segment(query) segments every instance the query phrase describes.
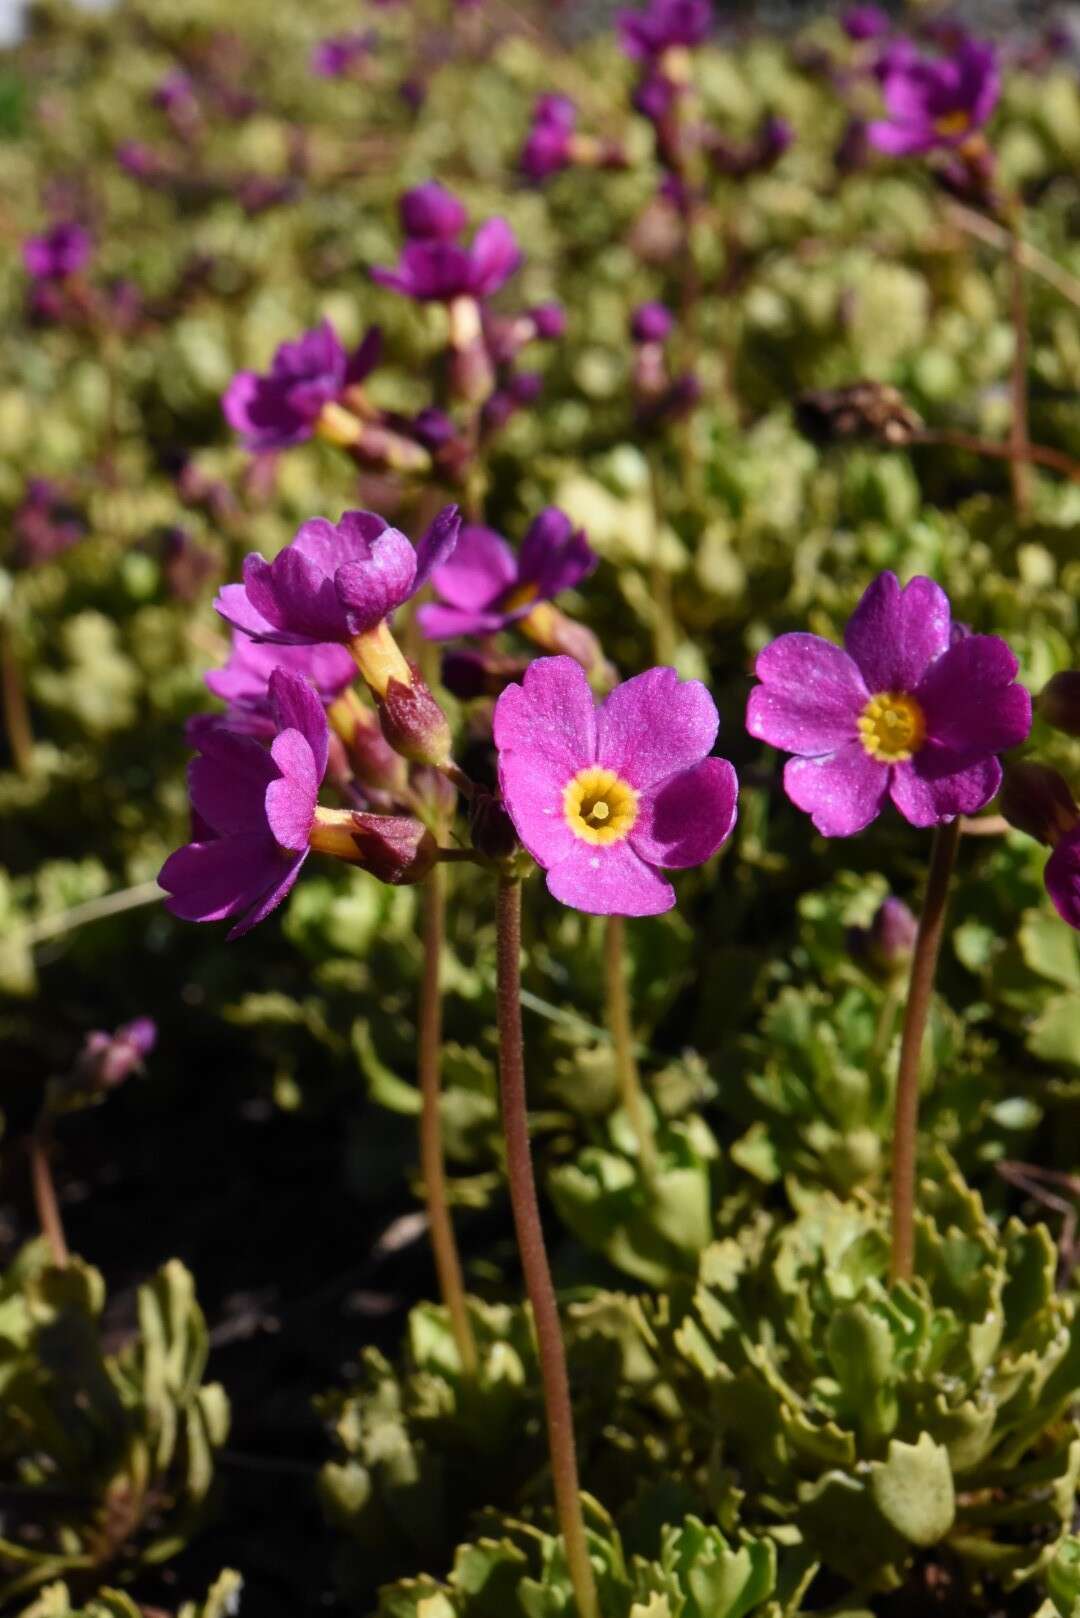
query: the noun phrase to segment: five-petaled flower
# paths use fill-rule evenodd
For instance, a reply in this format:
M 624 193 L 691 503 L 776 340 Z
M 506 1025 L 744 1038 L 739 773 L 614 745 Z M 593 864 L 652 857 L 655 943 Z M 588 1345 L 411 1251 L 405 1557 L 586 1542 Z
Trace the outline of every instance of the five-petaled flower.
M 277 348 L 268 374 L 242 371 L 233 378 L 222 399 L 222 409 L 230 426 L 241 435 L 246 447 L 254 451 L 282 450 L 311 438 L 348 388 L 360 386 L 378 363 L 382 338 L 378 328 L 372 328 L 351 356 L 347 353 L 332 324 L 326 319 L 320 325 Z
M 158 882 L 169 894 L 167 908 L 182 919 L 199 922 L 227 919 L 234 923 L 228 937 L 236 938 L 264 919 L 288 895 L 310 851 L 319 787 L 325 774 L 328 755 L 328 725 L 321 700 L 304 678 L 283 668 L 270 675 L 269 688 L 276 734 L 269 750 L 251 737 L 213 729 L 200 738 L 200 752 L 189 767 L 189 786 L 197 838 L 173 854 L 163 866 Z
M 374 267 L 371 273 L 376 282 L 417 301 L 453 303 L 460 299 L 483 300 L 496 292 L 519 266 L 521 255 L 514 233 L 505 218 L 495 217 L 480 225 L 469 247 L 440 235 L 410 239 L 403 248 L 396 268 Z
M 549 891 L 563 903 L 594 914 L 651 915 L 671 909 L 676 896 L 662 869 L 687 867 L 706 861 L 730 836 L 737 814 L 737 780 L 730 762 L 709 756 L 720 724 L 715 705 L 701 681 L 681 682 L 673 668 L 654 668 L 621 684 L 597 707 L 582 669 L 571 657 L 540 658 L 499 697 L 493 721 L 502 796 L 523 845 L 546 872 Z
M 996 636 L 954 633 L 948 597 L 934 581 L 918 576 L 902 589 L 894 573 L 884 572 L 869 586 L 846 628 L 844 649 L 811 633 L 790 633 L 777 638 L 760 653 L 755 668 L 761 684 L 750 693 L 746 725 L 752 735 L 795 755 L 785 766 L 784 785 L 789 797 L 825 836 L 848 836 L 863 830 L 881 811 L 888 797 L 911 824 L 926 828 L 982 809 L 998 791 L 1003 771 L 996 755 L 1024 740 L 1031 727 L 1031 698 L 1016 681 L 1017 660 L 1005 642 Z
M 453 555 L 432 573 L 432 582 L 439 602 L 421 607 L 417 617 L 426 636 L 437 641 L 459 635 L 490 635 L 528 617 L 563 590 L 573 587 L 594 570 L 597 560 L 582 530 L 576 528 L 559 508 L 550 507 L 541 512 L 530 526 L 517 555 L 497 532 L 478 524 L 464 524 Z
M 1000 77 L 997 56 L 993 45 L 965 37 L 952 55 L 938 58 L 923 55 L 905 40 L 885 52 L 877 69 L 888 117 L 868 123 L 866 136 L 878 150 L 894 156 L 920 155 L 939 148 L 954 149 L 965 146 L 987 122 L 997 102 L 1000 90 Z

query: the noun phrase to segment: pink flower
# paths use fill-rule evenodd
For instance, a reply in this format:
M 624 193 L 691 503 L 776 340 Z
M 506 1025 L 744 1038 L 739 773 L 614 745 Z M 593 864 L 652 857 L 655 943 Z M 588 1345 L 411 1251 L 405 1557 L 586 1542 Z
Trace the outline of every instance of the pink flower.
M 594 914 L 651 915 L 671 909 L 676 895 L 661 870 L 696 865 L 711 857 L 730 835 L 736 819 L 737 779 L 731 764 L 709 755 L 720 725 L 715 705 L 701 681 L 681 682 L 673 668 L 654 668 L 621 684 L 597 707 L 582 668 L 568 656 L 540 658 L 499 697 L 493 721 L 502 796 L 522 843 L 547 874 L 547 889 L 563 903 Z

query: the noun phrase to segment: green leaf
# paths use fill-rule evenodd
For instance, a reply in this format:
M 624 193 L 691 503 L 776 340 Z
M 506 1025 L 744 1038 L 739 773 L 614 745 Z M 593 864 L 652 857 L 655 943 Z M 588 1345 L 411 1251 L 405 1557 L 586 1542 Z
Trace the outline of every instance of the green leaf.
M 915 1546 L 926 1547 L 938 1542 L 948 1533 L 955 1519 L 956 1505 L 952 1474 L 947 1451 L 924 1432 L 914 1445 L 895 1440 L 890 1443 L 887 1461 L 870 1463 L 870 1488 L 872 1496 L 886 1521 Z

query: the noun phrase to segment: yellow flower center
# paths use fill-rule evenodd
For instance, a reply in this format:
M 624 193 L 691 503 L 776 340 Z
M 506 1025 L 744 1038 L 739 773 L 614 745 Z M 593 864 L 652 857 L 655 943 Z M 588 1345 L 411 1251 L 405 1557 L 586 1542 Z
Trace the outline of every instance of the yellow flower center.
M 937 133 L 946 138 L 951 138 L 965 134 L 969 130 L 971 122 L 970 115 L 966 110 L 957 109 L 952 112 L 943 115 L 934 121 L 934 128 Z
M 575 836 L 592 845 L 607 845 L 626 839 L 638 817 L 638 792 L 612 770 L 597 766 L 581 769 L 568 783 L 563 794 L 563 807 L 566 823 Z
M 530 581 L 517 586 L 509 591 L 503 599 L 501 605 L 503 610 L 508 612 L 515 611 L 532 603 L 536 598 L 539 592 L 538 582 Z
M 882 693 L 871 698 L 857 722 L 860 738 L 868 755 L 882 762 L 893 763 L 907 761 L 922 746 L 926 731 L 925 718 L 919 703 L 909 695 L 898 693 Z

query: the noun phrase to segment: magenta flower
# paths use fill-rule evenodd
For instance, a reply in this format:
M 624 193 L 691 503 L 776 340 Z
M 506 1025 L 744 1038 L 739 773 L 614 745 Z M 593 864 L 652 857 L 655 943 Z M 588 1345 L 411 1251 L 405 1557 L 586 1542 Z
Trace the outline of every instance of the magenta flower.
M 371 31 L 346 33 L 326 38 L 320 41 L 313 47 L 309 61 L 311 71 L 318 76 L 326 78 L 340 78 L 351 72 L 353 68 L 369 56 L 378 37 Z
M 881 812 L 888 796 L 911 824 L 927 828 L 982 809 L 998 791 L 1003 773 L 996 754 L 1021 742 L 1031 729 L 1031 698 L 1015 681 L 1018 661 L 999 637 L 970 634 L 955 640 L 948 597 L 935 582 L 919 576 L 902 589 L 894 573 L 884 572 L 869 586 L 848 624 L 843 649 L 813 634 L 793 633 L 781 636 L 760 653 L 755 668 L 761 684 L 750 693 L 746 726 L 752 735 L 795 755 L 785 766 L 784 783 L 788 796 L 826 836 L 849 836 L 865 828 Z
M 140 1017 L 118 1027 L 112 1034 L 102 1029 L 88 1032 L 75 1065 L 74 1078 L 80 1087 L 96 1090 L 110 1090 L 116 1088 L 133 1073 L 142 1070 L 145 1057 L 153 1050 L 157 1039 L 156 1023 L 148 1017 Z
M 440 602 L 420 607 L 418 617 L 425 636 L 439 641 L 460 635 L 490 635 L 507 627 L 562 591 L 573 587 L 594 570 L 598 559 L 589 546 L 583 531 L 574 529 L 567 515 L 552 506 L 541 512 L 528 529 L 517 555 L 499 534 L 479 524 L 464 524 L 452 557 L 433 572 L 432 583 Z
M 381 333 L 373 327 L 353 354 L 349 357 L 332 324 L 326 320 L 294 341 L 279 345 L 267 375 L 245 370 L 234 376 L 221 401 L 229 425 L 242 437 L 246 448 L 256 451 L 278 450 L 296 445 L 312 437 L 324 408 L 338 400 L 347 388 L 361 383 L 377 365 L 381 348 Z
M 656 301 L 640 304 L 633 312 L 631 320 L 631 337 L 637 343 L 647 344 L 663 343 L 671 333 L 674 327 L 674 316 L 666 306 Z
M 621 684 L 597 707 L 583 670 L 572 658 L 562 656 L 537 659 L 498 699 L 494 719 L 501 794 L 522 843 L 547 874 L 547 888 L 560 902 L 594 914 L 651 915 L 671 909 L 676 898 L 662 868 L 685 868 L 707 860 L 731 834 L 736 818 L 737 780 L 730 762 L 709 756 L 719 725 L 715 704 L 701 681 L 681 682 L 673 668 L 654 668 Z
M 868 123 L 867 136 L 876 149 L 893 156 L 921 155 L 934 149 L 961 147 L 987 122 L 999 98 L 1000 76 L 996 52 L 991 45 L 966 37 L 951 56 L 936 58 L 924 56 L 908 45 L 888 50 L 878 68 L 888 117 Z
M 710 0 L 651 0 L 642 11 L 624 10 L 618 14 L 617 23 L 621 46 L 626 54 L 634 60 L 645 61 L 658 57 L 672 47 L 691 47 L 701 43 L 709 33 L 712 17 Z
M 200 716 L 194 731 L 189 728 L 189 739 L 204 733 L 204 721 L 235 732 L 269 739 L 276 733 L 276 717 L 269 686 L 274 670 L 281 667 L 303 678 L 314 688 L 325 708 L 337 699 L 356 678 L 356 665 L 347 650 L 338 643 L 289 645 L 256 642 L 233 629 L 231 654 L 225 665 L 204 675 L 208 690 L 227 704 L 225 714 Z
M 330 642 L 345 644 L 374 629 L 424 585 L 431 573 L 450 557 L 461 525 L 457 506 L 443 507 L 415 549 L 406 536 L 372 511 L 347 511 L 336 525 L 322 517 L 303 524 L 293 541 L 270 563 L 257 553 L 244 558 L 244 583 L 227 585 L 220 591 L 214 606 L 225 620 L 255 640 L 287 646 L 306 646 Z
M 59 222 L 42 235 L 27 239 L 23 244 L 23 261 L 28 274 L 36 281 L 59 281 L 75 274 L 88 262 L 92 252 L 92 239 L 83 226 L 73 222 Z
M 463 232 L 468 221 L 467 211 L 459 199 L 437 182 L 432 180 L 410 189 L 401 196 L 399 203 L 399 214 L 403 232 L 411 241 L 451 241 Z
M 841 16 L 841 26 L 850 39 L 857 42 L 863 42 L 887 36 L 892 30 L 892 20 L 882 8 L 873 4 L 850 6 Z
M 444 239 L 410 240 L 403 249 L 396 269 L 375 266 L 371 273 L 376 282 L 418 301 L 452 302 L 463 297 L 481 300 L 495 293 L 521 264 L 521 255 L 514 233 L 506 220 L 496 217 L 485 222 L 476 232 L 470 248 Z
M 548 94 L 540 97 L 534 107 L 531 127 L 521 154 L 520 165 L 523 172 L 529 179 L 539 182 L 569 166 L 572 161 L 573 139 L 577 121 L 577 110 L 573 100 L 563 95 Z
M 215 729 L 200 737 L 200 753 L 189 766 L 189 789 L 199 837 L 169 857 L 158 876 L 159 884 L 170 894 L 165 906 L 181 919 L 200 922 L 228 919 L 234 922 L 228 938 L 236 938 L 264 919 L 287 896 L 309 853 L 309 840 L 328 756 L 328 727 L 321 700 L 303 677 L 279 668 L 270 676 L 270 696 L 275 718 L 275 737 L 269 751 L 250 737 Z

